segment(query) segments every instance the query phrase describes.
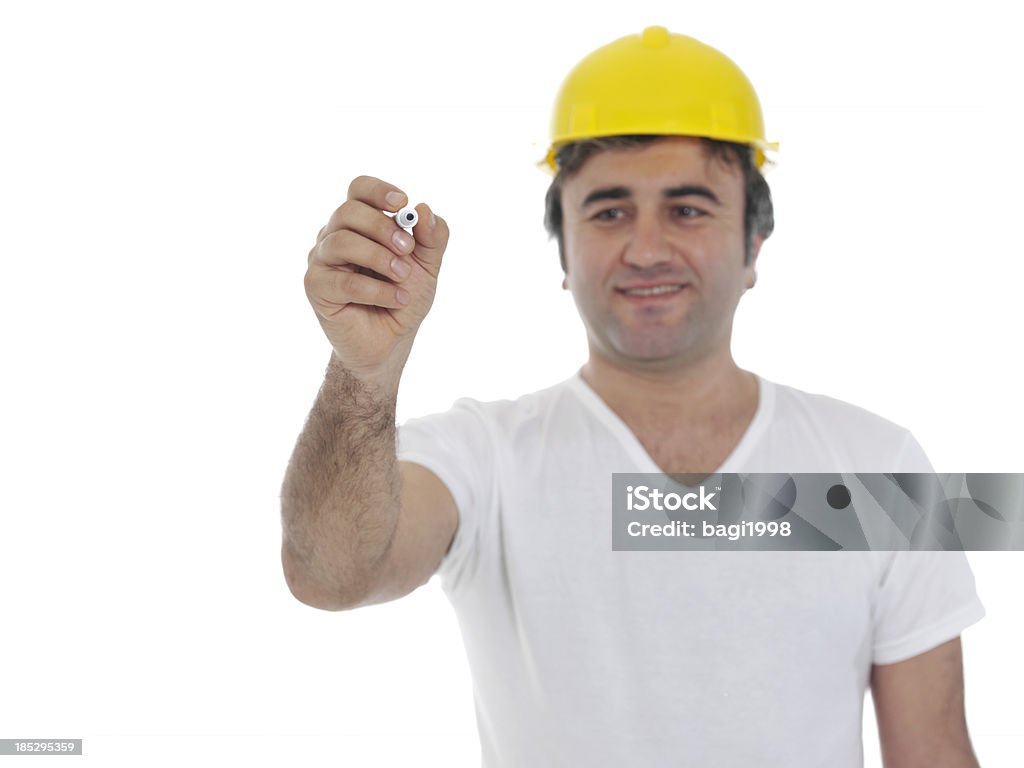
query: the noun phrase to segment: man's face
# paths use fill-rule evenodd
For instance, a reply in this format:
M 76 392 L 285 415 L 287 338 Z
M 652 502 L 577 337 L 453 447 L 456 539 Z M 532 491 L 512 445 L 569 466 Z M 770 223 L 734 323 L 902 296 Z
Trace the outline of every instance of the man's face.
M 592 356 L 597 354 L 621 366 L 657 370 L 682 367 L 728 349 L 734 313 L 741 294 L 754 280 L 754 264 L 744 267 L 743 184 L 741 169 L 705 157 L 701 140 L 690 137 L 670 137 L 636 148 L 603 151 L 588 159 L 576 174 L 564 182 L 562 190 L 563 241 L 566 263 L 566 286 L 572 293 L 588 333 Z M 763 238 L 754 240 L 755 259 Z

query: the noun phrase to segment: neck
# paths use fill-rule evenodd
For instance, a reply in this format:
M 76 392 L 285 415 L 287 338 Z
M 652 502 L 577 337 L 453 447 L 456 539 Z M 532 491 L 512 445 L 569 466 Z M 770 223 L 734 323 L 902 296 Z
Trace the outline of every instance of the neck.
M 751 403 L 757 403 L 757 381 L 753 374 L 738 368 L 727 348 L 722 355 L 691 362 L 679 368 L 654 371 L 643 370 L 619 364 L 591 351 L 590 358 L 581 370 L 582 378 L 605 402 L 629 424 L 657 426 L 668 428 L 697 425 L 717 421 L 734 413 L 748 411 Z

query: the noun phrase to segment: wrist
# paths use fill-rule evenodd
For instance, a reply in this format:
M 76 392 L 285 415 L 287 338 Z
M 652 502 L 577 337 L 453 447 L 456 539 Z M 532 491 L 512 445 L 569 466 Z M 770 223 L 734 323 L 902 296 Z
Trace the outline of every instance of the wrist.
M 371 399 L 383 406 L 388 405 L 392 406 L 397 398 L 397 393 L 404 364 L 386 366 L 369 369 L 362 369 L 348 364 L 339 357 L 336 352 L 332 352 L 328 365 L 325 380 L 326 385 L 339 388 L 358 397 Z

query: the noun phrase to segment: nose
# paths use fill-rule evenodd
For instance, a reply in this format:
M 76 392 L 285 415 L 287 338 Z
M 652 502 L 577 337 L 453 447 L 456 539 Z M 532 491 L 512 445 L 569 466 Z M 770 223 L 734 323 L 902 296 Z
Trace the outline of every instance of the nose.
M 630 237 L 622 253 L 622 260 L 625 264 L 640 268 L 646 268 L 671 260 L 671 248 L 662 224 L 655 215 L 639 215 L 636 220 Z

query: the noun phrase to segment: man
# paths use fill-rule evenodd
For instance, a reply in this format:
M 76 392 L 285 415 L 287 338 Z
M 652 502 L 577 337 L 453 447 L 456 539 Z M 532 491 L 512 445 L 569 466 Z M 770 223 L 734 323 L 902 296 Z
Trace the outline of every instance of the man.
M 770 382 L 736 366 L 730 350 L 733 315 L 742 293 L 754 285 L 757 255 L 773 227 L 770 197 L 760 171 L 766 151 L 759 103 L 743 73 L 722 54 L 690 38 L 651 28 L 593 52 L 570 73 L 558 98 L 549 165 L 558 171 L 547 200 L 546 223 L 558 240 L 566 280 L 587 330 L 590 359 L 570 380 L 512 402 L 457 401 L 451 411 L 406 422 L 396 442 L 395 404 L 400 376 L 419 325 L 431 306 L 449 228 L 423 203 L 413 239 L 384 214 L 408 203 L 404 193 L 380 179 L 358 177 L 309 254 L 306 291 L 333 349 L 327 375 L 289 466 L 283 490 L 283 567 L 295 597 L 320 608 L 340 610 L 399 598 L 438 574 L 459 618 L 474 680 L 484 765 L 860 766 L 863 695 L 870 682 L 886 766 L 975 766 L 964 715 L 959 633 L 984 614 L 963 552 L 614 552 L 608 537 L 612 472 L 854 472 L 931 471 L 923 451 L 907 430 L 852 405 Z

